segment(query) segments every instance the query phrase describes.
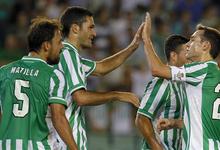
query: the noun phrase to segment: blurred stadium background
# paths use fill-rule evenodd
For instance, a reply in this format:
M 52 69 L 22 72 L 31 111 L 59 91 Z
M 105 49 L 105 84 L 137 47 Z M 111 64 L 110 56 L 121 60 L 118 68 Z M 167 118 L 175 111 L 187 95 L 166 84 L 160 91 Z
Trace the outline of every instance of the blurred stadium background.
M 127 46 L 132 39 L 138 27 L 144 19 L 145 12 L 149 11 L 153 19 L 153 31 L 152 36 L 155 47 L 159 56 L 165 61 L 163 46 L 164 39 L 169 35 L 174 33 L 189 36 L 193 31 L 197 23 L 202 23 L 202 24 L 214 27 L 220 30 L 220 0 L 127 0 L 0 0 L 0 66 L 20 58 L 27 53 L 26 42 L 26 33 L 32 17 L 39 16 L 47 16 L 51 18 L 58 18 L 61 12 L 68 6 L 77 5 L 86 7 L 94 13 L 97 35 L 92 49 L 84 50 L 83 55 L 89 59 L 98 60 L 110 55 Z M 88 131 L 89 149 L 92 150 L 136 150 L 140 147 L 141 137 L 134 125 L 134 119 L 136 114 L 136 110 L 132 105 L 115 102 L 100 106 L 92 107 L 85 107 Z M 114 90 L 131 91 L 137 94 L 140 98 L 145 90 L 145 86 L 152 77 L 149 71 L 147 61 L 143 49 L 142 44 L 132 57 L 122 66 L 108 75 L 102 78 L 90 77 L 88 83 L 89 89 L 94 90 L 103 91 Z

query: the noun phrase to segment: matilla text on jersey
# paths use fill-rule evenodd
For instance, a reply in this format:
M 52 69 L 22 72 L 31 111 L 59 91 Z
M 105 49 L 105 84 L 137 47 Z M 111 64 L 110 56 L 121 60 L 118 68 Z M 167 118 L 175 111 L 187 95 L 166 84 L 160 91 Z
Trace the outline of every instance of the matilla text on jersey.
M 20 67 L 12 67 L 11 72 L 12 73 L 17 73 L 22 74 L 28 76 L 38 76 L 39 70 L 35 69 L 24 68 Z

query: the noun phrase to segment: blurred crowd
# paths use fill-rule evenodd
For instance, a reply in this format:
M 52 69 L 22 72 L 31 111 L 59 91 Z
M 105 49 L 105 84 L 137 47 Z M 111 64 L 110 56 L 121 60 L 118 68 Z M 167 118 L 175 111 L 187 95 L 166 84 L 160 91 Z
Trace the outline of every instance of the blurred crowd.
M 199 22 L 205 25 L 214 27 L 220 30 L 220 0 L 130 0 L 0 0 L 0 66 L 20 58 L 27 53 L 26 42 L 26 36 L 29 24 L 31 19 L 37 16 L 47 16 L 51 18 L 58 18 L 62 11 L 68 6 L 77 5 L 85 7 L 91 10 L 94 14 L 97 36 L 94 41 L 94 45 L 92 49 L 84 50 L 83 55 L 89 59 L 98 60 L 117 52 L 117 51 L 126 47 L 131 41 L 138 27 L 144 19 L 145 12 L 149 11 L 152 17 L 153 21 L 152 25 L 153 29 L 152 38 L 157 53 L 165 63 L 166 59 L 163 51 L 164 39 L 171 34 L 180 34 L 188 37 L 194 31 L 195 27 Z M 140 98 L 144 92 L 145 86 L 152 77 L 149 71 L 147 61 L 143 49 L 143 45 L 142 44 L 130 59 L 122 66 L 108 75 L 102 78 L 91 77 L 88 84 L 89 89 L 101 91 L 112 90 L 132 91 L 137 94 Z M 109 137 L 109 143 L 114 142 L 114 136 L 120 135 L 131 136 L 136 136 L 137 132 L 135 131 L 134 124 L 135 109 L 128 104 L 122 104 L 118 102 L 99 106 L 86 108 L 88 124 L 88 127 L 92 133 L 106 132 Z

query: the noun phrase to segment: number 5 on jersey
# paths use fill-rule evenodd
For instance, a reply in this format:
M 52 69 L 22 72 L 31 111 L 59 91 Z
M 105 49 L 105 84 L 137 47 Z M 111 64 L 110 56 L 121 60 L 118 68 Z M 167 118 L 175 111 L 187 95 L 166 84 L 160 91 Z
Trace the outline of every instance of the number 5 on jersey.
M 22 93 L 22 87 L 29 88 L 29 81 L 19 80 L 15 80 L 15 88 L 14 93 L 17 100 L 18 101 L 22 101 L 22 104 L 17 103 L 13 105 L 13 112 L 14 116 L 19 117 L 23 117 L 28 113 L 29 109 L 29 98 L 26 93 Z

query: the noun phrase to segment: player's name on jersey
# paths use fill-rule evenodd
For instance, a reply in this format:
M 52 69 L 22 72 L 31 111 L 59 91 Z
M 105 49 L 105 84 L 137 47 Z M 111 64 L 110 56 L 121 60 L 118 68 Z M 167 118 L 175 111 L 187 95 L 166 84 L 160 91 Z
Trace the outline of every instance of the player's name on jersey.
M 38 76 L 39 70 L 37 69 L 31 69 L 20 67 L 12 67 L 11 72 L 11 73 L 18 74 L 16 73 L 21 74 L 28 76 Z

